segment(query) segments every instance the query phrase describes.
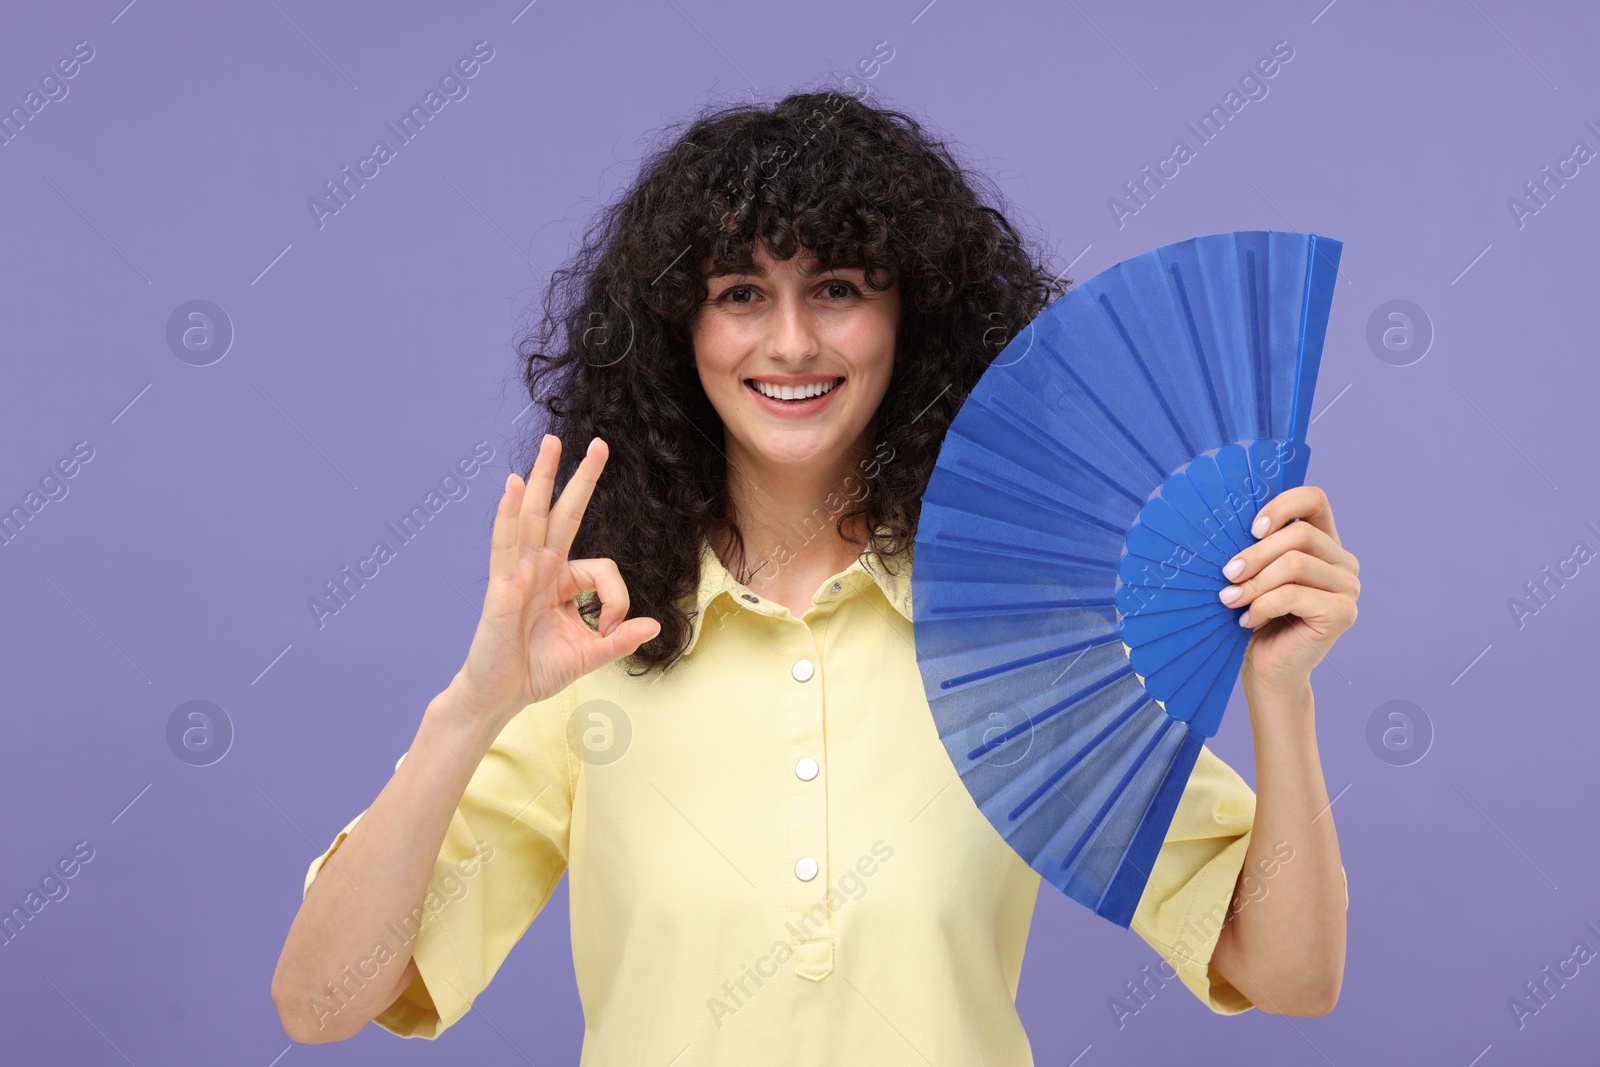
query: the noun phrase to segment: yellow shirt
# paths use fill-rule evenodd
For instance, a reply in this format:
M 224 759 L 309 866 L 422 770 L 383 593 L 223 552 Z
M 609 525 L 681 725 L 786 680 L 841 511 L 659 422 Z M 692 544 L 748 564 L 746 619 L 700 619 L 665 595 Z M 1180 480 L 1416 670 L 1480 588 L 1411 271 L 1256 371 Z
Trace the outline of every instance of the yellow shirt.
M 822 585 L 802 617 L 750 592 L 703 543 L 698 607 L 689 649 L 666 674 L 630 679 L 617 662 L 522 710 L 502 732 L 470 781 L 442 845 L 414 945 L 420 977 L 375 1022 L 400 1036 L 434 1038 L 465 1015 L 566 872 L 570 878 L 572 957 L 586 1022 L 580 1067 L 642 1062 L 686 1067 L 767 1063 L 777 1047 L 790 1064 L 1033 1064 L 1014 999 L 1040 879 L 985 819 L 959 779 L 933 724 L 914 653 L 909 559 L 892 575 L 868 552 Z M 1131 924 L 1195 995 L 1217 1013 L 1234 1014 L 1253 1006 L 1208 963 L 1248 847 L 1256 795 L 1231 767 L 1203 748 Z M 305 888 L 357 821 L 353 819 L 306 872 Z M 394 924 L 391 948 L 418 928 Z

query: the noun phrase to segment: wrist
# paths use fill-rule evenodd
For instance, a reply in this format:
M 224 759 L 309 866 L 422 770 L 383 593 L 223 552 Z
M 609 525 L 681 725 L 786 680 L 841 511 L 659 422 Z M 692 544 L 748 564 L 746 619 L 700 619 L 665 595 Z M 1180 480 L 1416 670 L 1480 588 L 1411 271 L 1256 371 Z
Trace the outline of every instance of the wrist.
M 1314 714 L 1314 697 L 1309 677 L 1286 683 L 1270 683 L 1245 673 L 1240 679 L 1253 720 L 1258 723 L 1264 719 L 1273 721 L 1286 720 L 1292 722 L 1310 724 Z
M 1294 703 L 1309 702 L 1314 694 L 1309 679 L 1304 679 L 1288 683 L 1271 683 L 1246 676 L 1241 679 L 1241 684 L 1247 695 L 1253 697 L 1259 696 L 1278 703 L 1287 702 Z
M 435 732 L 459 738 L 466 743 L 480 745 L 485 751 L 520 708 L 520 703 L 516 706 L 492 707 L 483 703 L 475 696 L 467 691 L 458 673 L 447 686 L 430 701 L 424 713 L 424 722 L 433 724 Z
M 1248 657 L 1243 664 L 1239 678 L 1242 687 L 1250 697 L 1259 696 L 1276 701 L 1300 701 L 1310 699 L 1312 691 L 1309 673 L 1301 676 L 1284 679 L 1269 679 L 1255 672 Z

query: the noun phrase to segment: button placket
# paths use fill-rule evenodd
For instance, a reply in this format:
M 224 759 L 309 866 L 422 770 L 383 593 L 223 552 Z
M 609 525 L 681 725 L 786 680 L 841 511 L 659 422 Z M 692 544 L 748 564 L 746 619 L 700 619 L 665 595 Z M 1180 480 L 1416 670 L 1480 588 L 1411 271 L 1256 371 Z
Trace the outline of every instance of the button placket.
M 801 619 L 783 619 L 780 653 L 788 669 L 780 684 L 785 692 L 784 742 L 793 776 L 788 779 L 789 810 L 787 842 L 791 867 L 785 874 L 789 887 L 785 919 L 794 953 L 793 964 L 796 974 L 818 982 L 833 970 L 832 928 L 827 906 L 828 819 L 825 778 L 821 774 L 825 699 L 823 681 L 818 665 L 820 657 L 819 645 L 810 625 Z

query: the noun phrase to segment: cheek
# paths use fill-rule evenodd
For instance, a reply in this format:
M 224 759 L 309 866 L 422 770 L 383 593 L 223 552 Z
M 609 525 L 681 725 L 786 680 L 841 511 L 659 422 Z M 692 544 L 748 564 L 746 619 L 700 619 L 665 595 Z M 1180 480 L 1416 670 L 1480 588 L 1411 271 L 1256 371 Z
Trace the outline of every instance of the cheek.
M 742 383 L 735 380 L 726 373 L 719 371 L 703 362 L 697 362 L 700 384 L 707 397 L 720 414 L 726 417 L 743 388 Z
M 741 404 L 745 387 L 737 372 L 739 360 L 729 355 L 738 350 L 717 337 L 717 331 L 710 329 L 695 334 L 694 340 L 694 362 L 697 378 L 706 397 L 723 420 L 736 420 L 744 409 Z
M 886 390 L 895 370 L 895 334 L 891 331 L 876 333 L 871 340 L 871 356 L 857 363 L 858 369 L 864 378 L 872 382 L 875 389 Z
M 872 321 L 872 351 L 877 354 L 874 361 L 877 370 L 886 380 L 893 372 L 896 356 L 896 346 L 899 323 L 899 302 L 897 293 L 895 298 L 886 303 Z
M 728 376 L 738 361 L 734 354 L 737 348 L 723 330 L 718 329 L 714 324 L 708 323 L 694 330 L 692 338 L 695 367 L 703 385 L 709 392 L 721 385 Z
M 865 382 L 870 383 L 871 387 L 880 390 L 886 388 L 894 370 L 894 353 L 891 341 L 878 343 L 882 345 L 868 358 L 856 360 L 855 372 Z
M 836 348 L 851 354 L 855 372 L 863 377 L 887 379 L 893 369 L 896 340 L 896 320 L 891 316 L 879 314 L 853 320 L 835 341 Z

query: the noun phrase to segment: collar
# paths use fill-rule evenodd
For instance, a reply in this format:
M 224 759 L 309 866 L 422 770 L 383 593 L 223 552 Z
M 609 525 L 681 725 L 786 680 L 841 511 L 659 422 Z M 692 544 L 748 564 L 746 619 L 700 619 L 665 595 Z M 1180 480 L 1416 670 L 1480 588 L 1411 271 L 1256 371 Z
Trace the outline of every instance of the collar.
M 812 602 L 822 604 L 839 599 L 874 583 L 889 603 L 906 621 L 912 621 L 911 550 L 895 561 L 896 573 L 891 573 L 869 547 L 847 568 L 825 581 Z M 742 607 L 768 614 L 787 613 L 787 608 L 757 596 L 745 585 L 734 578 L 712 548 L 709 539 L 702 538 L 700 556 L 700 582 L 690 622 L 691 629 L 688 641 L 679 658 L 692 652 L 697 643 L 708 612 L 718 608 L 718 598 L 727 597 L 731 607 Z

